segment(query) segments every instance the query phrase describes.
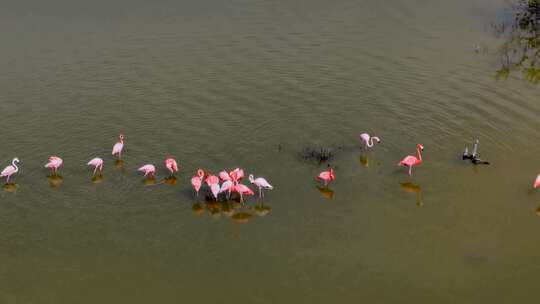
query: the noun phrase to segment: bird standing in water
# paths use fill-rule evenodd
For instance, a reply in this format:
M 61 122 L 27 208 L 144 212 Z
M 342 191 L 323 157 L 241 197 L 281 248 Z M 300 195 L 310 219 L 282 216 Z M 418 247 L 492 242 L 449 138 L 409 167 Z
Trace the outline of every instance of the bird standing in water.
M 63 165 L 63 161 L 60 157 L 56 156 L 50 156 L 49 158 L 49 162 L 43 167 L 51 169 L 51 171 L 52 175 L 56 175 L 58 168 L 62 166 Z
M 259 190 L 259 198 L 262 198 L 264 195 L 262 190 L 265 189 L 272 190 L 273 188 L 274 187 L 270 184 L 269 184 L 267 180 L 261 177 L 255 179 L 252 173 L 249 176 L 249 181 L 257 186 Z
M 173 158 L 168 158 L 165 160 L 165 164 L 166 168 L 170 171 L 171 176 L 175 174 L 179 170 L 178 167 L 176 160 Z
M 9 184 L 9 180 L 12 175 L 16 174 L 19 170 L 17 163 L 19 163 L 20 162 L 18 158 L 17 157 L 12 160 L 12 164 L 4 168 L 0 174 L 0 177 L 7 177 L 6 180 L 6 184 Z
M 405 158 L 398 163 L 399 166 L 404 166 L 409 167 L 409 175 L 413 174 L 412 173 L 412 167 L 421 164 L 423 160 L 422 161 L 422 156 L 421 152 L 422 152 L 424 148 L 422 144 L 417 144 L 417 153 L 418 157 L 410 155 L 405 157 Z
M 115 143 L 112 150 L 112 155 L 118 157 L 118 159 L 121 159 L 121 156 L 124 144 L 124 136 L 125 135 L 121 134 L 119 136 L 119 142 Z
M 103 159 L 97 157 L 95 158 L 94 158 L 87 163 L 87 165 L 95 167 L 94 168 L 93 175 L 95 175 L 97 170 L 99 169 L 100 175 L 103 171 Z
M 198 169 L 197 172 L 197 174 L 191 178 L 191 183 L 193 188 L 196 192 L 198 198 L 198 196 L 199 192 L 202 185 L 202 182 L 205 174 L 203 170 L 202 169 Z
M 376 140 L 377 143 L 380 143 L 380 138 L 375 136 L 371 137 L 370 136 L 368 133 L 363 133 L 359 135 L 362 142 L 363 142 L 366 148 L 370 148 L 374 146 L 374 142 L 372 141 Z
M 145 177 L 149 175 L 149 176 L 154 177 L 155 177 L 155 172 L 156 170 L 154 165 L 150 164 L 146 164 L 137 170 L 143 172 Z
M 329 166 L 328 165 L 328 170 L 324 171 L 319 174 L 317 178 L 320 180 L 324 181 L 325 188 L 331 181 L 335 180 L 334 169 Z

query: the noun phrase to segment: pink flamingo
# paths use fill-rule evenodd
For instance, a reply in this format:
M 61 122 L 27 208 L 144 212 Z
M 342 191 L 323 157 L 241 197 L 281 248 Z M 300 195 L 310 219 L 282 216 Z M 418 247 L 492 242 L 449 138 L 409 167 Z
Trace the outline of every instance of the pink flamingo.
M 211 174 L 206 177 L 205 182 L 208 186 L 210 186 L 214 184 L 219 184 L 219 178 L 216 176 Z
M 239 168 L 237 168 L 235 169 L 229 173 L 229 174 L 231 178 L 234 182 L 238 182 L 244 177 L 244 173 L 243 169 Z
M 54 175 L 56 175 L 58 168 L 62 166 L 63 165 L 63 161 L 60 157 L 54 156 L 50 156 L 49 158 L 49 162 L 43 167 L 51 169 L 51 173 Z
M 17 173 L 19 170 L 19 169 L 16 164 L 20 162 L 18 158 L 16 157 L 12 160 L 12 164 L 4 168 L 0 174 L 0 177 L 7 177 L 6 180 L 6 184 L 9 184 L 9 180 L 12 175 Z
M 219 178 L 223 181 L 230 181 L 231 179 L 231 178 L 228 172 L 224 170 L 224 171 L 219 172 Z
M 169 170 L 171 175 L 173 175 L 179 170 L 178 167 L 176 160 L 173 158 L 167 158 L 165 161 L 165 165 L 168 170 Z
M 223 182 L 220 189 L 220 193 L 226 192 L 227 190 L 227 199 L 231 198 L 230 197 L 231 191 L 233 190 L 234 186 L 233 182 L 231 180 L 227 180 Z
M 269 184 L 267 180 L 261 177 L 255 179 L 252 173 L 249 176 L 249 181 L 257 186 L 259 190 L 259 198 L 262 198 L 264 195 L 262 190 L 265 189 L 273 190 L 273 186 L 270 184 Z
M 103 171 L 103 159 L 97 157 L 95 158 L 94 158 L 87 163 L 87 165 L 91 166 L 95 166 L 94 167 L 93 175 L 95 175 L 97 170 L 99 169 L 100 173 L 100 175 Z
M 198 198 L 198 196 L 199 192 L 202 185 L 202 181 L 204 177 L 205 174 L 203 170 L 202 169 L 198 169 L 197 171 L 197 175 L 193 176 L 191 179 L 191 183 L 193 188 L 196 192 Z
M 411 155 L 407 156 L 397 164 L 400 166 L 404 166 L 409 167 L 409 175 L 413 174 L 412 173 L 412 167 L 421 164 L 423 160 L 422 161 L 422 156 L 421 152 L 422 152 L 424 148 L 422 144 L 417 144 L 417 151 L 418 157 L 413 156 Z
M 366 148 L 370 148 L 374 146 L 374 144 L 373 140 L 376 140 L 377 143 L 380 143 L 380 141 L 379 137 L 374 136 L 372 137 L 367 133 L 364 133 L 360 134 L 360 136 L 361 141 L 363 141 Z
M 114 147 L 113 145 L 112 154 L 113 156 L 117 156 L 120 160 L 124 144 L 124 136 L 125 135 L 121 134 L 119 136 L 119 142 L 115 143 Z
M 218 199 L 218 195 L 220 192 L 220 187 L 219 183 L 214 183 L 210 185 L 210 187 L 212 194 L 217 202 Z
M 143 172 L 145 177 L 149 175 L 153 177 L 155 176 L 155 172 L 156 170 L 154 165 L 150 164 L 146 164 L 138 169 L 138 171 Z
M 325 188 L 331 181 L 335 180 L 335 177 L 333 168 L 329 167 L 329 169 L 320 173 L 317 178 L 320 180 L 324 181 Z
M 536 178 L 535 183 L 534 181 L 533 187 L 536 188 L 540 187 L 540 173 Z
M 240 196 L 240 202 L 244 202 L 243 197 L 245 195 L 254 195 L 254 193 L 250 188 L 243 184 L 237 184 L 236 186 L 235 184 L 233 191 L 236 191 Z

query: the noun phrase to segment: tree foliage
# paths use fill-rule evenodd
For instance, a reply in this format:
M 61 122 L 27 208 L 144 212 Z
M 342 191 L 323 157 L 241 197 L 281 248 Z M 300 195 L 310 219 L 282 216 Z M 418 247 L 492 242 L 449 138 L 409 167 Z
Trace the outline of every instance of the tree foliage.
M 512 8 L 513 14 L 513 19 L 509 22 L 503 23 L 496 27 L 497 32 L 506 39 L 500 49 L 501 59 L 501 65 L 496 74 L 497 78 L 506 78 L 513 71 L 521 71 L 526 79 L 536 84 L 540 83 L 540 0 L 518 0 Z

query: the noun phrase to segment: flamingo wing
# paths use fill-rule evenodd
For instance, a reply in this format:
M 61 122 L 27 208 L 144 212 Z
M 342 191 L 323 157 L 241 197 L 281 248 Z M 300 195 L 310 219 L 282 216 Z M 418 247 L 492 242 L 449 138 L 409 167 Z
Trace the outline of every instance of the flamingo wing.
M 15 172 L 15 168 L 12 166 L 10 165 L 3 169 L 3 170 L 0 174 L 1 177 L 3 177 L 11 175 Z
M 256 179 L 255 180 L 255 184 L 260 187 L 268 189 L 273 189 L 273 186 L 265 179 L 261 177 Z
M 403 166 L 411 166 L 415 164 L 418 160 L 417 157 L 409 155 L 399 162 L 398 165 Z

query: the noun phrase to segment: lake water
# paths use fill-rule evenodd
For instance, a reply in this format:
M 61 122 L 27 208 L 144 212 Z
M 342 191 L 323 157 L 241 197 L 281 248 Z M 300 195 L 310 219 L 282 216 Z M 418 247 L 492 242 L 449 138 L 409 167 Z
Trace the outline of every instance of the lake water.
M 505 80 L 494 79 L 499 60 L 496 50 L 501 41 L 491 33 L 490 24 L 505 18 L 505 0 L 413 1 L 228 0 L 184 1 L 34 1 L 0 4 L 0 91 L 1 167 L 6 166 L 15 155 L 23 161 L 15 185 L 0 190 L 0 303 L 374 303 L 533 303 L 540 272 L 540 218 L 535 211 L 540 205 L 540 191 L 532 191 L 532 183 L 540 168 L 540 88 L 515 74 Z M 251 197 L 245 205 L 198 202 L 188 181 L 199 167 L 215 172 L 239 166 L 268 180 L 275 186 L 262 203 Z M 321 145 L 333 148 L 336 180 L 328 189 L 318 189 L 315 176 L 327 166 L 302 160 L 299 154 L 306 145 Z M 412 178 L 395 165 L 404 156 L 415 153 L 416 143 L 424 144 L 424 163 L 414 169 Z M 480 155 L 492 165 L 475 167 L 460 159 L 463 148 L 480 138 Z M 174 155 L 182 166 L 175 185 L 165 183 L 164 157 Z M 86 162 L 97 155 L 105 158 L 105 174 L 100 183 L 93 183 Z M 116 167 L 110 151 L 120 131 L 127 135 L 123 166 Z M 50 154 L 63 157 L 62 179 L 49 178 L 43 166 Z M 364 131 L 381 136 L 381 144 L 363 154 L 357 136 Z M 159 166 L 155 185 L 146 184 L 136 169 L 147 162 Z

